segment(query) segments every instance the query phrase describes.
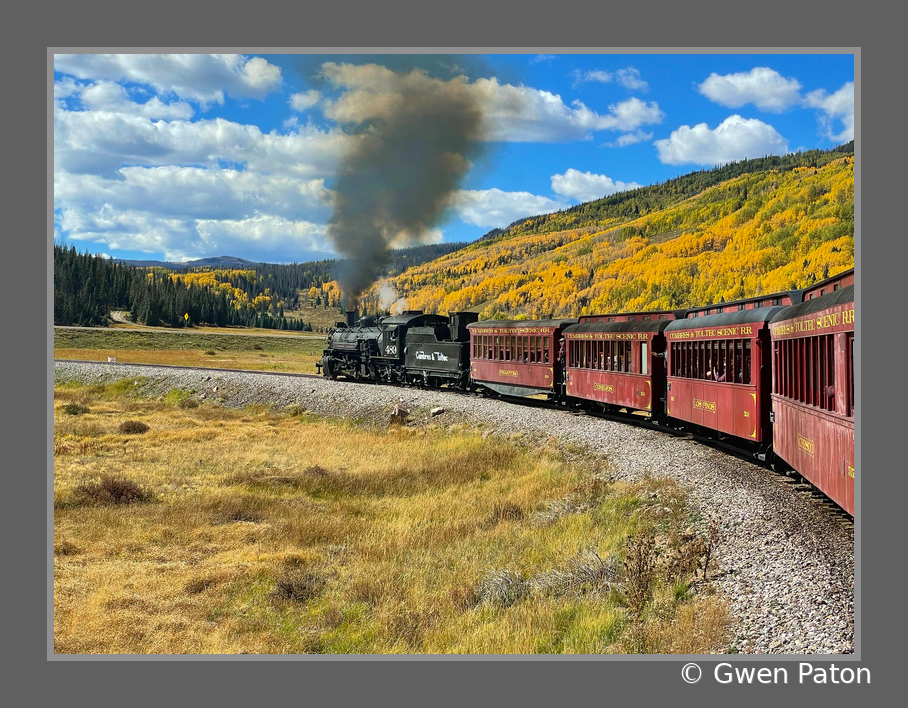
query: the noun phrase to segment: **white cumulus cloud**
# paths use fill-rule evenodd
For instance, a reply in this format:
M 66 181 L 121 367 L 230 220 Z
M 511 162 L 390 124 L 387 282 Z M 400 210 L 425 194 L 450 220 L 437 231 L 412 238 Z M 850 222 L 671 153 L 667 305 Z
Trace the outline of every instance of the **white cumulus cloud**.
M 152 87 L 160 94 L 173 93 L 184 99 L 196 101 L 202 104 L 224 103 L 225 95 L 241 98 L 261 99 L 281 86 L 281 68 L 260 57 L 248 57 L 236 54 L 60 54 L 54 56 L 54 67 L 56 71 L 81 79 L 138 83 Z
M 826 91 L 821 89 L 809 93 L 804 101 L 807 106 L 820 109 L 823 113 L 821 124 L 826 135 L 829 139 L 839 142 L 846 142 L 854 139 L 854 82 L 848 82 L 831 95 L 827 95 Z M 832 126 L 835 120 L 841 121 L 842 129 L 838 134 L 833 131 Z
M 251 255 L 246 258 L 270 262 L 285 260 L 288 254 L 302 254 L 297 260 L 307 260 L 305 254 L 320 253 L 333 253 L 333 249 L 329 246 L 324 225 L 301 220 L 290 220 L 278 216 L 262 214 L 239 220 L 196 220 L 195 229 L 204 245 L 203 252 L 229 254 L 241 251 Z
M 589 82 L 610 83 L 614 81 L 615 76 L 610 72 L 603 70 L 591 70 L 583 71 L 576 69 L 569 74 L 573 77 L 573 86 L 575 87 L 583 83 Z
M 641 142 L 652 140 L 654 134 L 651 132 L 648 133 L 642 130 L 638 130 L 633 132 L 624 134 L 618 137 L 614 142 L 605 144 L 605 146 L 612 147 L 624 147 Z
M 574 70 L 570 75 L 573 79 L 574 87 L 586 82 L 609 83 L 616 82 L 628 89 L 646 91 L 649 87 L 647 82 L 642 79 L 639 70 L 632 66 L 612 72 L 598 69 L 584 71 Z
M 100 111 L 141 116 L 149 119 L 188 120 L 193 116 L 194 111 L 190 104 L 180 101 L 165 103 L 155 96 L 144 103 L 135 102 L 131 100 L 125 88 L 119 84 L 109 81 L 98 81 L 87 86 L 80 92 L 80 99 L 83 107 L 92 111 Z
M 329 132 L 307 125 L 291 133 L 263 132 L 255 125 L 245 125 L 219 118 L 194 121 L 154 121 L 142 115 L 104 111 L 73 111 L 58 109 L 54 111 L 54 142 L 55 168 L 75 172 L 111 174 L 124 165 L 162 166 L 169 165 L 219 166 L 225 163 L 244 165 L 250 170 L 301 177 L 316 177 L 331 174 L 340 151 L 342 136 L 336 132 Z
M 639 70 L 633 67 L 617 70 L 617 81 L 628 89 L 646 91 L 649 87 L 648 83 L 642 79 Z
M 591 138 L 593 133 L 604 130 L 617 131 L 632 131 L 643 125 L 662 122 L 664 115 L 656 102 L 647 103 L 637 98 L 608 105 L 608 114 L 601 115 L 579 101 L 573 101 L 570 106 L 565 105 L 560 96 L 545 91 L 499 83 L 495 78 L 477 80 L 474 86 L 481 97 L 492 124 L 492 139 L 517 142 L 553 142 Z
M 263 211 L 289 218 L 314 218 L 327 216 L 330 198 L 322 179 L 302 180 L 290 177 L 229 169 L 207 169 L 194 167 L 163 166 L 159 167 L 123 167 L 111 178 L 98 175 L 68 173 L 59 171 L 54 174 L 54 197 L 56 206 L 78 206 L 89 208 L 103 204 L 119 209 L 137 211 L 150 210 L 164 218 L 241 218 Z
M 104 205 L 95 209 L 65 208 L 57 217 L 60 228 L 68 232 L 71 241 L 87 241 L 106 245 L 112 250 L 131 250 L 163 253 L 166 260 L 182 261 L 215 255 L 234 255 L 241 253 L 246 259 L 270 262 L 302 261 L 335 256 L 328 242 L 323 224 L 265 214 L 255 214 L 243 219 L 193 219 L 165 218 L 153 213 L 119 209 Z
M 308 90 L 310 91 L 292 94 L 290 98 L 290 106 L 295 111 L 302 112 L 307 110 L 318 103 L 321 98 L 321 93 L 317 90 Z
M 738 115 L 731 115 L 712 131 L 705 122 L 692 127 L 684 125 L 672 132 L 669 138 L 655 141 L 660 161 L 666 164 L 697 164 L 710 166 L 748 158 L 755 158 L 770 154 L 782 155 L 788 153 L 788 142 L 772 126 L 755 119 L 745 119 Z
M 794 78 L 785 78 L 774 70 L 767 67 L 756 67 L 750 71 L 725 75 L 713 73 L 698 87 L 700 93 L 715 102 L 726 107 L 739 108 L 748 104 L 753 104 L 762 111 L 780 113 L 801 103 L 801 84 Z
M 643 185 L 632 182 L 615 181 L 605 175 L 594 174 L 590 172 L 583 172 L 570 168 L 563 174 L 556 174 L 551 177 L 552 190 L 556 193 L 582 202 L 601 198 L 619 192 L 637 188 Z
M 495 188 L 486 190 L 462 190 L 455 195 L 452 204 L 458 216 L 466 222 L 476 226 L 487 228 L 502 228 L 519 219 L 532 215 L 553 212 L 566 207 L 566 203 L 526 192 L 507 192 Z

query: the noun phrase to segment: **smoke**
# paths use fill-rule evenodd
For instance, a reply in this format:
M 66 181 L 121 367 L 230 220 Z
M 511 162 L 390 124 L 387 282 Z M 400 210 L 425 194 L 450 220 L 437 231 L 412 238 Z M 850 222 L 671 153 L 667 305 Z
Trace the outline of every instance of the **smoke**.
M 379 284 L 378 292 L 379 304 L 382 309 L 388 311 L 392 314 L 398 314 L 404 312 L 407 307 L 406 299 L 400 296 L 388 280 L 382 280 Z
M 439 222 L 474 161 L 481 155 L 486 128 L 481 103 L 463 75 L 445 81 L 416 68 L 404 73 L 374 64 L 359 66 L 329 62 L 321 65 L 322 77 L 345 90 L 326 110 L 326 115 L 342 124 L 347 132 L 346 142 L 333 189 L 333 212 L 327 231 L 338 252 L 348 259 L 339 281 L 349 310 L 358 297 L 376 281 L 387 262 L 390 247 L 433 241 L 433 227 Z

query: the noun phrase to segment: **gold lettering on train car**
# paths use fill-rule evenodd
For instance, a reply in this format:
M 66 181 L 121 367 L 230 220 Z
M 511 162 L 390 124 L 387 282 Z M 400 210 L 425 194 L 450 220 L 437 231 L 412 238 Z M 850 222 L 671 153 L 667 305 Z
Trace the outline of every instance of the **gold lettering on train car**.
M 716 402 L 706 401 L 694 398 L 693 401 L 693 408 L 696 410 L 704 410 L 708 412 L 716 412 Z
M 837 312 L 819 316 L 821 317 L 816 318 L 816 325 L 817 329 L 821 329 L 833 327 L 841 324 L 841 313 Z
M 799 434 L 798 437 L 798 448 L 802 450 L 808 454 L 813 458 L 815 451 L 815 445 L 813 440 L 806 438 Z
M 855 313 L 854 309 L 850 309 L 852 310 L 847 310 L 842 312 L 842 317 L 843 323 L 850 324 L 854 324 L 855 320 Z
M 499 375 L 506 376 L 510 376 L 517 377 L 519 372 L 515 371 L 509 370 L 499 369 Z
M 848 476 L 853 479 L 854 479 L 855 475 L 855 472 L 854 467 L 849 465 L 847 468 Z
M 607 384 L 594 383 L 594 390 L 597 391 L 610 392 L 614 392 L 614 386 Z
M 743 416 L 746 418 L 750 417 L 750 415 L 749 411 L 745 410 L 743 412 Z

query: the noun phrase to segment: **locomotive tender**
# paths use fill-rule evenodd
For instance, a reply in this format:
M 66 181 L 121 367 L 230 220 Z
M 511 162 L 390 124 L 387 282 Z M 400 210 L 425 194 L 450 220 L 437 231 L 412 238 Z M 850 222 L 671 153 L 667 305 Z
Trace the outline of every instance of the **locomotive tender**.
M 476 313 L 453 313 L 447 317 L 411 311 L 385 318 L 364 318 L 354 323 L 352 315 L 330 332 L 320 367 L 326 377 L 439 387 L 511 397 L 543 397 L 564 406 L 642 414 L 661 425 L 693 431 L 748 452 L 779 469 L 796 471 L 851 515 L 855 513 L 854 269 L 807 288 L 690 309 L 592 315 L 571 319 L 478 322 Z

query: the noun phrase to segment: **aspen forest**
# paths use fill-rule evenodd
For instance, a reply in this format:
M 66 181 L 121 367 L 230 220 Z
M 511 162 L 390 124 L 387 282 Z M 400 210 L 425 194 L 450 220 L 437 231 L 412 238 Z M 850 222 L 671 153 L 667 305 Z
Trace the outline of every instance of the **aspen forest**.
M 480 311 L 480 318 L 537 319 L 595 313 L 682 308 L 801 288 L 854 266 L 854 156 L 840 150 L 774 158 L 777 166 L 747 172 L 747 161 L 715 170 L 713 174 L 739 169 L 742 173 L 707 186 L 691 196 L 684 195 L 685 182 L 709 182 L 709 173 L 697 173 L 656 187 L 635 190 L 552 215 L 522 221 L 441 259 L 407 270 L 390 281 L 410 309 L 441 313 L 465 310 Z M 600 208 L 606 201 L 618 208 Z

